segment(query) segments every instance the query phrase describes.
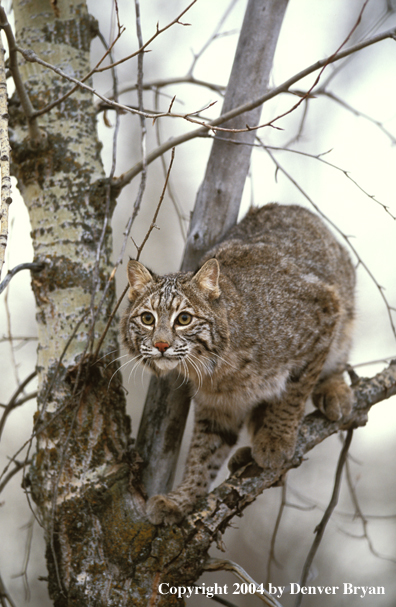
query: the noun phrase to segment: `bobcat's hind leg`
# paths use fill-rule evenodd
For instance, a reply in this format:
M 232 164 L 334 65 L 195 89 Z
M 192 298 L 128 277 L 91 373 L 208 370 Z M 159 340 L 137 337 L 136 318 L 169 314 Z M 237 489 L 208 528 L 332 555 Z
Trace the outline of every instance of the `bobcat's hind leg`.
M 312 397 L 313 403 L 329 420 L 334 421 L 340 420 L 344 416 L 349 414 L 352 408 L 353 400 L 353 393 L 351 389 L 347 384 L 341 374 L 334 374 L 318 382 L 313 391 Z
M 344 379 L 343 373 L 347 367 L 347 362 L 351 345 L 351 341 L 353 325 L 353 310 L 351 306 L 350 308 L 343 311 L 336 333 L 323 369 L 318 381 L 313 390 L 312 397 L 313 404 L 331 421 L 338 421 L 344 416 L 349 414 L 352 408 L 353 400 L 353 392 Z
M 260 403 L 251 413 L 248 425 L 252 438 L 252 455 L 257 464 L 263 468 L 270 468 L 274 470 L 281 468 L 284 463 L 292 458 L 295 450 L 299 428 L 305 411 L 305 404 L 320 376 L 328 351 L 321 342 L 322 347 L 315 357 L 289 376 L 284 392 L 278 399 Z
M 293 402 L 289 399 L 285 398 L 278 402 L 260 403 L 252 413 L 249 422 L 249 429 L 252 436 L 252 455 L 257 464 L 264 469 L 278 470 L 288 460 L 293 456 L 299 427 L 305 410 L 305 399 L 301 398 Z

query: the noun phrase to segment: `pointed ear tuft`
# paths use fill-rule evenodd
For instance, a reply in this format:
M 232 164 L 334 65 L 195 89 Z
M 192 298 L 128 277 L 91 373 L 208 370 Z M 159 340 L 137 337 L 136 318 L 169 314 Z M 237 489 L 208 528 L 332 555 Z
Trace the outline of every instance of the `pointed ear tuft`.
M 220 267 L 218 261 L 214 258 L 208 260 L 200 269 L 193 278 L 193 280 L 201 291 L 202 291 L 211 299 L 217 299 L 220 295 L 221 292 L 219 286 Z
M 127 268 L 127 272 L 130 288 L 128 294 L 128 299 L 132 302 L 141 294 L 149 282 L 153 281 L 153 276 L 145 267 L 145 266 L 138 261 L 134 260 L 129 260 Z

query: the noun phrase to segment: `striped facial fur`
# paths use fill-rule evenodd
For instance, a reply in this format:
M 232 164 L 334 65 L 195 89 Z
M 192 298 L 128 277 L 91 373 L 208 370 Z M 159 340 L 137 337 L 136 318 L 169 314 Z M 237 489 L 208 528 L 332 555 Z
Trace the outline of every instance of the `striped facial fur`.
M 164 374 L 175 368 L 184 376 L 193 380 L 198 386 L 202 386 L 203 378 L 212 374 L 221 351 L 227 344 L 227 332 L 225 324 L 225 313 L 220 301 L 220 290 L 218 285 L 219 267 L 216 260 L 210 260 L 196 275 L 180 273 L 159 277 L 151 273 L 139 262 L 132 260 L 128 263 L 129 295 L 129 305 L 122 322 L 122 333 L 125 344 L 132 355 L 157 375 Z

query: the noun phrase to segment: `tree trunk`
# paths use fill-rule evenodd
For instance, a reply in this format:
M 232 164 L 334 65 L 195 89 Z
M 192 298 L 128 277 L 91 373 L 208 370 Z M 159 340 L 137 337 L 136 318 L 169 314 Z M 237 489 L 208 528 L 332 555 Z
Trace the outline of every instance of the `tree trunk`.
M 251 153 L 256 131 L 248 131 L 241 133 L 224 133 L 220 131 L 214 140 L 204 179 L 198 192 L 190 227 L 182 264 L 182 271 L 194 270 L 203 254 L 224 236 L 227 231 L 236 223 L 246 178 L 249 168 Z M 143 474 L 144 484 L 149 495 L 168 492 L 171 488 L 181 442 L 190 404 L 187 390 L 184 397 L 175 391 L 169 392 L 169 382 L 152 378 L 149 388 L 136 446 L 146 463 Z M 249 0 L 222 109 L 223 114 L 249 100 L 258 98 L 266 93 L 276 47 L 288 0 Z M 260 120 L 261 106 L 225 123 L 223 127 L 237 129 L 256 126 Z M 229 138 L 249 145 L 237 145 L 227 142 Z M 168 435 L 172 435 L 173 449 L 169 448 Z M 171 406 L 172 418 L 168 415 Z M 173 424 L 177 418 L 177 429 Z
M 33 275 L 32 284 L 36 301 L 39 344 L 37 362 L 39 398 L 34 430 L 37 436 L 37 450 L 28 480 L 45 534 L 50 593 L 55 605 L 118 605 L 122 603 L 119 598 L 130 584 L 125 571 L 130 571 L 134 560 L 133 549 L 122 533 L 125 520 L 130 520 L 136 536 L 149 526 L 148 534 L 155 532 L 147 523 L 142 523 L 143 511 L 141 495 L 135 501 L 127 461 L 130 424 L 125 412 L 125 400 L 118 374 L 111 378 L 116 368 L 91 363 L 89 355 L 102 331 L 114 304 L 114 287 L 109 289 L 101 309 L 99 305 L 111 271 L 112 238 L 108 222 L 114 201 L 110 200 L 100 157 L 100 146 L 96 131 L 96 115 L 91 94 L 81 89 L 38 120 L 47 137 L 45 146 L 32 150 L 24 118 L 16 98 L 11 105 L 13 124 L 13 169 L 30 215 L 35 261 L 44 262 L 44 271 Z M 96 32 L 96 25 L 81 0 L 64 0 L 53 3 L 34 0 L 28 2 L 14 1 L 17 41 L 20 47 L 31 49 L 41 57 L 80 79 L 90 70 L 90 43 Z M 70 89 L 70 84 L 51 70 L 20 60 L 21 72 L 35 109 L 41 108 Z M 103 345 L 103 354 L 117 349 L 117 327 L 112 326 Z

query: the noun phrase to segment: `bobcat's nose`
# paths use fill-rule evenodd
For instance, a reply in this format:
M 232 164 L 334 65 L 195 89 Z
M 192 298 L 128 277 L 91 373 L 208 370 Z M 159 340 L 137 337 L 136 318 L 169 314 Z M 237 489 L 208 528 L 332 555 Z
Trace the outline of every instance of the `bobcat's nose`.
M 169 342 L 159 341 L 154 344 L 154 346 L 162 353 L 164 353 L 170 346 Z

